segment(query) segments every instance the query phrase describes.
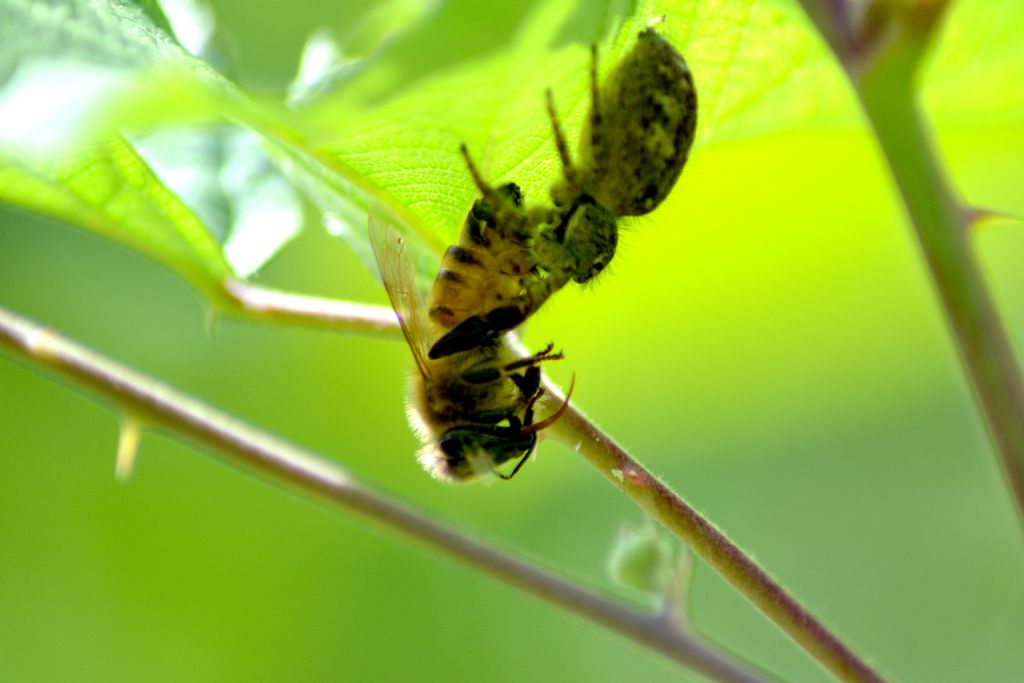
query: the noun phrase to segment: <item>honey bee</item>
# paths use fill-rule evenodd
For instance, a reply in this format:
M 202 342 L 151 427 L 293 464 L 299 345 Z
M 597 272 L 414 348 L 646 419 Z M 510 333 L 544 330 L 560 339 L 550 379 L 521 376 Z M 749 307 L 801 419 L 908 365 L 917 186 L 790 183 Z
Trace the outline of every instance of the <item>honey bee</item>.
M 429 344 L 438 332 L 416 287 L 414 265 L 405 250 L 405 239 L 380 215 L 371 212 L 369 227 L 375 258 L 385 287 L 415 361 L 408 418 L 424 443 L 417 460 L 436 478 L 450 482 L 467 482 L 490 473 L 509 480 L 520 470 L 536 447 L 538 433 L 558 420 L 568 406 L 569 396 L 553 414 L 536 423 L 534 409 L 544 392 L 541 386 L 541 363 L 562 358 L 562 353 L 552 353 L 552 344 L 531 356 L 518 355 L 506 338 L 496 336 L 488 343 L 436 359 L 428 355 Z M 504 474 L 498 468 L 512 461 L 518 461 L 510 473 Z
M 464 144 L 460 150 L 481 195 L 469 211 L 457 244 L 447 250 L 430 294 L 428 309 L 430 318 L 447 332 L 429 349 L 428 358 L 436 359 L 483 345 L 519 325 L 571 279 L 584 282 L 605 267 L 605 248 L 594 249 L 595 237 L 600 231 L 602 244 L 615 235 L 614 218 L 609 216 L 602 223 L 599 206 L 582 202 L 565 212 L 543 207 L 524 208 L 522 192 L 514 182 L 495 188 L 483 178 Z
M 691 72 L 681 54 L 649 25 L 638 37 L 634 46 L 599 86 L 597 74 L 597 47 L 592 47 L 591 72 L 591 110 L 581 135 L 579 164 L 574 165 L 556 116 L 551 91 L 547 92 L 548 106 L 557 146 L 565 173 L 565 178 L 551 189 L 556 206 L 570 206 L 581 201 L 593 201 L 615 216 L 639 216 L 650 212 L 662 202 L 674 186 L 686 162 L 694 139 L 697 122 L 697 95 Z

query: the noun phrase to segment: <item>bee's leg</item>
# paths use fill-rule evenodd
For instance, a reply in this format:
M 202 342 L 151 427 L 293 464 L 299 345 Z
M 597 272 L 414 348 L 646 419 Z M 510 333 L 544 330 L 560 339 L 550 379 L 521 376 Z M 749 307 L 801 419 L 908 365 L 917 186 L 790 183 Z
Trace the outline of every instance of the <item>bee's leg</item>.
M 545 393 L 544 389 L 538 388 L 532 395 L 527 404 L 524 414 L 524 426 L 529 426 L 533 424 L 534 411 L 534 406 Z
M 463 381 L 473 384 L 483 384 L 500 380 L 505 377 L 510 378 L 520 390 L 524 397 L 533 397 L 539 389 L 541 374 L 538 364 L 548 360 L 558 360 L 563 358 L 562 352 L 552 354 L 553 345 L 549 344 L 545 349 L 535 355 L 515 361 L 502 367 L 495 366 L 491 360 L 485 360 L 467 369 L 460 377 Z M 523 368 L 527 368 L 525 372 L 515 372 Z
M 528 419 L 520 431 L 524 434 L 535 433 L 545 429 L 559 420 L 568 408 L 575 385 L 575 374 L 574 374 L 568 391 L 561 405 L 553 414 L 541 421 L 536 423 L 532 422 L 533 416 L 532 408 L 534 403 L 538 400 L 543 393 L 542 389 L 530 402 L 525 415 Z
M 535 388 L 533 392 L 523 394 L 531 396 L 526 406 L 524 413 L 524 418 L 522 422 L 515 416 L 509 417 L 509 428 L 517 431 L 521 431 L 533 424 L 534 412 L 534 407 L 537 402 L 545 393 L 543 389 Z M 499 477 L 505 480 L 510 480 L 518 473 L 537 448 L 535 443 L 521 458 L 512 471 L 508 475 L 498 474 Z M 536 371 L 537 383 L 539 388 L 540 373 L 538 367 L 534 366 L 528 370 L 527 375 L 531 375 L 531 371 Z
M 468 151 L 468 147 L 463 143 L 459 148 L 476 185 L 486 200 L 494 207 L 501 206 L 501 196 L 498 191 L 484 180 Z
M 543 391 L 540 387 L 541 379 L 541 371 L 539 367 L 539 363 L 550 360 L 559 360 L 563 358 L 563 353 L 551 353 L 553 345 L 549 344 L 545 349 L 531 357 L 520 360 L 508 365 L 504 369 L 520 391 L 522 397 L 528 400 L 525 413 L 527 426 L 532 420 L 532 409 L 537 400 L 543 395 Z M 526 371 L 520 374 L 512 371 L 526 366 Z
M 438 359 L 458 352 L 492 344 L 498 335 L 517 326 L 525 320 L 528 312 L 518 306 L 506 306 L 492 310 L 485 314 L 468 318 L 457 325 L 441 337 L 429 350 L 428 355 L 431 359 Z
M 532 408 L 533 397 L 537 394 L 540 388 L 541 376 L 540 368 L 536 365 L 529 367 L 523 374 L 514 373 L 509 375 L 510 379 L 515 383 L 521 394 L 525 398 L 529 399 L 528 408 Z
M 486 246 L 490 246 L 490 240 L 485 231 L 489 227 L 488 222 L 493 222 L 493 215 L 482 200 L 477 200 L 473 204 L 464 224 L 463 233 L 463 242 L 467 239 L 472 243 Z M 465 252 L 467 256 L 472 256 L 469 252 Z
M 536 442 L 535 438 L 531 438 L 529 447 L 524 449 L 524 453 L 516 464 L 513 470 L 507 475 L 494 470 L 494 474 L 504 480 L 511 480 L 521 469 L 526 461 L 535 450 Z M 520 435 L 525 425 L 517 416 L 512 415 L 507 418 L 509 423 L 508 427 L 501 428 L 509 433 Z M 532 413 L 530 413 L 526 423 L 532 418 Z
M 546 347 L 539 352 L 531 356 L 517 360 L 504 366 L 504 370 L 511 371 L 521 368 L 535 366 L 541 362 L 549 360 L 560 360 L 564 357 L 562 352 L 552 353 L 553 348 L 553 344 L 549 343 Z
M 541 430 L 546 428 L 561 418 L 568 407 L 575 385 L 575 375 L 562 405 L 552 415 L 538 423 L 534 423 L 534 406 L 545 393 L 543 389 L 538 389 L 531 397 L 526 406 L 522 422 L 515 416 L 509 416 L 509 430 L 513 429 L 518 431 L 520 435 L 534 435 Z M 517 474 L 536 449 L 536 441 L 533 441 L 513 470 L 507 475 L 496 473 L 501 479 L 510 480 Z M 539 369 L 535 366 L 530 370 L 538 370 L 539 377 Z M 553 359 L 554 355 L 548 357 Z
M 539 353 L 503 366 L 496 366 L 492 359 L 484 359 L 466 369 L 460 376 L 461 381 L 471 384 L 485 384 L 498 381 L 506 377 L 510 378 L 520 390 L 524 397 L 531 397 L 536 392 L 540 385 L 540 370 L 537 366 L 541 361 L 562 359 L 562 353 L 551 354 L 552 345 L 550 344 Z M 524 373 L 515 372 L 523 368 L 527 368 Z
M 520 362 L 499 369 L 485 361 L 472 367 L 461 375 L 461 379 L 469 383 L 480 384 L 494 382 L 506 377 L 512 380 L 519 390 L 522 397 L 530 401 L 531 407 L 540 388 L 541 378 L 540 368 L 535 364 L 545 360 L 561 359 L 561 354 L 552 354 L 538 359 L 532 358 L 523 360 L 530 364 L 524 372 L 514 372 L 523 366 Z

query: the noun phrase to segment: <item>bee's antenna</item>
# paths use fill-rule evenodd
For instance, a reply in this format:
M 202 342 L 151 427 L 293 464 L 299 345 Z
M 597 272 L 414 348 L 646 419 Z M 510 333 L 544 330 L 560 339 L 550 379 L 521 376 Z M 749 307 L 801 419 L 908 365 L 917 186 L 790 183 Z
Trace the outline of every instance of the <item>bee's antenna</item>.
M 522 428 L 520 433 L 527 434 L 537 432 L 550 426 L 560 419 L 567 409 L 575 386 L 575 374 L 574 372 L 569 389 L 561 406 L 550 416 L 541 422 L 537 422 Z
M 496 207 L 500 206 L 502 201 L 496 190 L 484 180 L 473 160 L 465 143 L 460 144 L 460 150 L 476 185 L 483 195 L 485 197 Z

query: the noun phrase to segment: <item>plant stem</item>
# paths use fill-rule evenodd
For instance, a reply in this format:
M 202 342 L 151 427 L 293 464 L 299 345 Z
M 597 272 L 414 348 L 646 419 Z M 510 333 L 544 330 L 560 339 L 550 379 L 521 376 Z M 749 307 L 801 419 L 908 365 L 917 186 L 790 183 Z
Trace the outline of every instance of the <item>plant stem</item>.
M 878 682 L 884 679 L 844 644 L 720 531 L 641 465 L 571 404 L 563 417 L 548 429 L 550 435 L 578 452 L 616 487 L 683 541 L 701 558 L 739 591 L 781 629 L 838 678 L 843 681 Z M 556 386 L 546 383 L 547 405 L 558 406 L 565 397 Z
M 950 326 L 976 401 L 982 412 L 1022 522 L 1024 518 L 1024 381 L 1013 349 L 969 240 L 968 212 L 955 197 L 927 133 L 925 121 L 916 100 L 916 80 L 919 64 L 948 3 L 944 0 L 932 0 L 889 10 L 885 17 L 888 30 L 857 38 L 852 28 L 838 31 L 827 27 L 842 21 L 844 14 L 823 10 L 819 0 L 801 0 L 814 22 L 823 27 L 823 35 L 855 35 L 853 44 L 832 39 L 828 41 L 847 71 L 886 158 L 909 215 Z
M 396 315 L 391 308 L 296 294 L 250 284 L 240 280 L 231 278 L 223 281 L 222 288 L 226 301 L 222 306 L 227 313 L 246 318 L 303 325 L 333 330 L 370 334 L 400 338 L 401 334 Z
M 881 677 L 875 672 L 737 547 L 710 523 L 583 416 L 574 406 L 570 406 L 565 416 L 549 429 L 551 435 L 573 447 L 618 488 L 688 545 L 803 648 L 843 681 L 882 681 Z M 396 318 L 391 310 L 268 290 L 236 281 L 228 281 L 224 290 L 237 300 L 246 302 L 245 306 L 252 318 L 304 324 L 331 329 L 390 331 L 397 333 Z M 548 404 L 557 405 L 565 395 L 549 382 L 546 386 Z
M 881 677 L 839 640 L 776 582 L 710 523 L 585 418 L 574 406 L 570 406 L 565 416 L 549 429 L 552 436 L 572 446 L 624 493 L 688 545 L 803 648 L 843 681 L 881 681 Z M 397 320 L 390 309 L 297 295 L 263 288 L 234 280 L 225 281 L 224 292 L 237 304 L 226 309 L 233 312 L 241 311 L 250 318 L 303 324 L 316 327 L 398 335 Z M 548 403 L 557 402 L 564 396 L 560 389 L 547 383 Z
M 860 89 L 861 98 L 890 166 L 905 203 L 955 339 L 977 403 L 981 409 L 1019 513 L 1024 520 L 1024 387 L 1016 357 L 968 239 L 969 231 L 962 208 L 951 196 L 924 130 L 920 113 L 912 100 L 878 89 L 875 82 Z
M 113 401 L 131 419 L 183 436 L 217 452 L 242 470 L 261 474 L 265 479 L 299 490 L 339 509 L 357 512 L 382 525 L 560 607 L 598 623 L 716 681 L 724 683 L 764 683 L 770 679 L 667 622 L 658 614 L 639 611 L 466 536 L 365 486 L 332 462 L 260 431 L 183 394 L 64 339 L 57 334 L 0 308 L 0 346 L 12 349 L 16 355 L 47 368 Z
M 549 429 L 550 435 L 574 448 L 618 488 L 688 545 L 803 648 L 843 681 L 879 681 L 884 680 L 827 629 L 751 559 L 668 487 L 657 479 L 571 405 L 563 418 Z M 329 329 L 398 333 L 396 318 L 390 309 L 297 295 L 265 289 L 237 281 L 230 281 L 225 284 L 227 294 L 237 300 L 251 318 L 302 324 Z M 556 407 L 565 396 L 560 389 L 547 382 L 547 404 Z

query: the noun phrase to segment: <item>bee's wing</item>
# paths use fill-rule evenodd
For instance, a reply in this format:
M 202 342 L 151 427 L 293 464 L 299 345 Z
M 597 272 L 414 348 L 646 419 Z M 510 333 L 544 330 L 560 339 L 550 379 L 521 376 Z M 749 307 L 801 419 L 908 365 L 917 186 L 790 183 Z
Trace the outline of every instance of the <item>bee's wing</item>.
M 406 250 L 407 244 L 405 239 L 382 213 L 371 209 L 369 216 L 369 236 L 379 271 L 393 308 L 397 315 L 404 335 L 412 352 L 418 368 L 424 378 L 430 377 L 427 355 L 431 343 L 430 332 L 431 326 L 426 314 L 426 305 L 416 286 L 416 275 L 415 266 L 410 255 Z

